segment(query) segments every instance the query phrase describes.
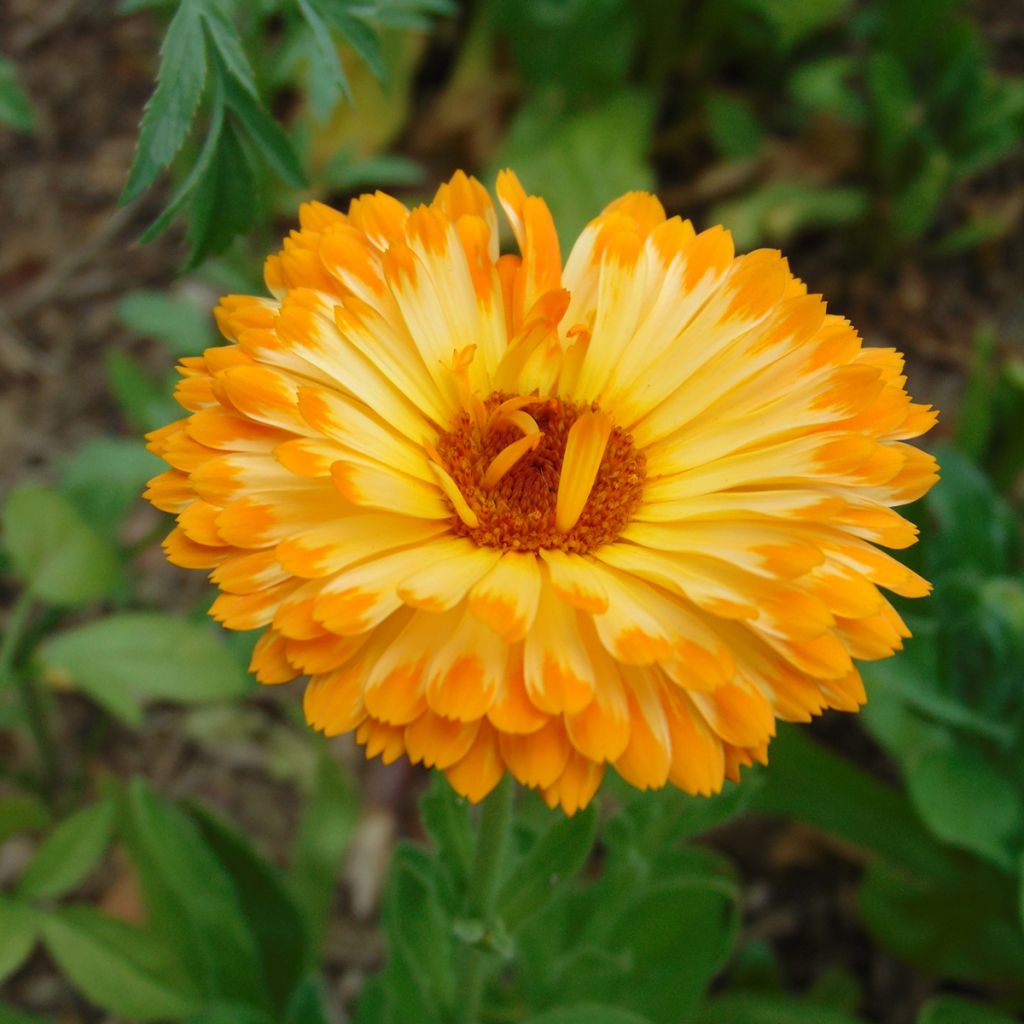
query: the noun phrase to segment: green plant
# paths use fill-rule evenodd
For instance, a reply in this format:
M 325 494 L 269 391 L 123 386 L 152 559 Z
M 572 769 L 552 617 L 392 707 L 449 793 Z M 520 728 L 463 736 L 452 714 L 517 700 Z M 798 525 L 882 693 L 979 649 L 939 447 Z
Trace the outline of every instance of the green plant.
M 362 5 L 337 0 L 278 0 L 249 6 L 233 0 L 178 0 L 163 41 L 157 85 L 142 120 L 137 151 L 121 200 L 126 203 L 146 191 L 192 140 L 173 197 L 142 238 L 153 239 L 180 214 L 187 215 L 192 265 L 224 250 L 235 236 L 246 231 L 272 207 L 273 181 L 295 190 L 307 187 L 308 177 L 289 132 L 271 113 L 275 94 L 284 84 L 276 70 L 282 60 L 308 91 L 313 118 L 322 122 L 341 101 L 352 96 L 338 51 L 342 40 L 382 79 L 387 75 L 379 33 L 382 28 L 414 29 L 426 27 L 431 16 L 453 11 L 447 0 L 380 0 Z M 125 14 L 156 5 L 155 0 L 125 0 L 120 7 Z M 283 23 L 280 32 L 270 30 L 275 19 Z

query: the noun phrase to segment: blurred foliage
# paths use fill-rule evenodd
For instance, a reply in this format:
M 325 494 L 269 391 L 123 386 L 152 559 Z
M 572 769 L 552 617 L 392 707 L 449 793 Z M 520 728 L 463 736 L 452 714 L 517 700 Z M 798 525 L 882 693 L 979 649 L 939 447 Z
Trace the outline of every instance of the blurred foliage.
M 957 254 L 1004 237 L 1015 221 L 995 200 L 962 201 L 964 187 L 1022 148 L 1024 83 L 993 72 L 978 29 L 955 0 L 720 0 L 713 4 L 620 0 L 308 0 L 123 0 L 119 10 L 165 23 L 156 83 L 123 199 L 138 198 L 168 173 L 170 198 L 146 238 L 185 218 L 195 270 L 171 292 L 131 291 L 116 306 L 119 325 L 141 344 L 107 350 L 109 390 L 128 429 L 142 433 L 174 418 L 172 361 L 216 342 L 209 306 L 215 290 L 259 290 L 259 266 L 230 242 L 293 213 L 299 197 L 337 197 L 366 186 L 417 190 L 435 175 L 397 144 L 415 110 L 455 138 L 490 119 L 498 129 L 470 149 L 487 177 L 508 164 L 551 204 L 565 251 L 587 219 L 622 191 L 684 181 L 675 198 L 710 205 L 744 248 L 824 231 L 877 262 Z M 777 950 L 740 928 L 742 897 L 735 869 L 706 839 L 742 814 L 783 814 L 835 836 L 865 859 L 857 912 L 876 943 L 919 969 L 932 986 L 967 985 L 977 998 L 935 994 L 920 1008 L 917 1024 L 1007 1024 L 1024 1006 L 1024 700 L 1024 583 L 1018 508 L 1024 459 L 1024 367 L 993 328 L 979 330 L 954 444 L 939 453 L 944 480 L 914 512 L 927 540 L 906 559 L 936 584 L 933 598 L 901 610 L 915 633 L 900 656 L 865 668 L 872 697 L 862 719 L 903 780 L 897 789 L 799 733 L 781 729 L 770 764 L 710 801 L 607 784 L 600 805 L 567 820 L 524 793 L 515 818 L 493 914 L 475 916 L 471 895 L 479 837 L 472 810 L 435 776 L 421 806 L 426 843 L 402 842 L 394 856 L 382 911 L 387 961 L 359 998 L 357 1024 L 460 1021 L 466 957 L 484 964 L 484 1019 L 499 1024 L 856 1024 L 863 996 L 853 974 L 829 971 L 798 998 L 787 991 Z M 160 465 L 132 439 L 95 437 L 55 468 L 56 486 L 29 484 L 10 492 L 1 512 L 0 565 L 16 596 L 0 650 L 0 725 L 20 731 L 36 753 L 29 770 L 8 772 L 0 802 L 0 838 L 32 835 L 35 853 L 0 901 L 0 982 L 18 972 L 40 943 L 83 1000 L 121 1019 L 214 1024 L 322 1024 L 331 1018 L 321 967 L 340 861 L 354 834 L 359 808 L 349 780 L 318 745 L 288 871 L 271 862 L 234 826 L 204 807 L 169 803 L 144 781 L 103 779 L 86 749 L 79 765 L 57 755 L 58 694 L 79 692 L 100 721 L 136 727 L 156 700 L 208 705 L 188 728 L 224 733 L 242 718 L 250 637 L 226 638 L 185 594 L 178 615 L 151 607 L 138 560 L 164 528 L 140 536 L 133 520 L 138 493 Z M 79 898 L 97 869 L 129 863 L 143 898 L 135 919 L 120 919 Z M 0 59 L 0 122 L 20 133 L 34 130 L 32 107 L 13 62 Z M 414 106 L 415 83 L 440 49 L 453 66 L 429 111 Z M 1 1005 L 0 1021 L 38 1021 Z

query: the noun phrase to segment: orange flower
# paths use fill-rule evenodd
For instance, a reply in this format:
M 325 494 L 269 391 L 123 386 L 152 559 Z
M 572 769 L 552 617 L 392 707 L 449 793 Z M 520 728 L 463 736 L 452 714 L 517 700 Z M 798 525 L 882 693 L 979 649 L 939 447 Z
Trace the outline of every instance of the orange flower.
M 563 265 L 551 213 L 507 171 L 496 187 L 521 255 L 500 255 L 495 209 L 481 184 L 460 173 L 415 211 L 381 192 L 354 200 L 346 215 L 315 202 L 301 207 L 301 227 L 265 265 L 271 298 L 227 296 L 215 312 L 228 344 L 182 362 L 178 399 L 190 415 L 150 435 L 151 447 L 174 468 L 153 480 L 146 496 L 179 521 L 164 545 L 172 563 L 208 570 L 221 591 L 210 613 L 230 629 L 264 629 L 251 668 L 265 684 L 309 675 L 304 707 L 310 724 L 332 735 L 353 730 L 369 756 L 400 757 L 443 769 L 457 791 L 479 801 L 507 771 L 570 814 L 588 803 L 609 763 L 631 784 L 709 794 L 766 752 L 777 718 L 803 722 L 827 708 L 855 711 L 866 698 L 853 660 L 888 657 L 909 633 L 878 587 L 911 597 L 927 594 L 929 584 L 873 545 L 905 548 L 917 531 L 890 508 L 923 495 L 937 477 L 933 458 L 904 442 L 932 427 L 936 414 L 910 401 L 896 350 L 863 348 L 854 329 L 797 281 L 774 249 L 735 257 L 729 233 L 718 227 L 699 233 L 646 193 L 625 194 L 586 227 Z

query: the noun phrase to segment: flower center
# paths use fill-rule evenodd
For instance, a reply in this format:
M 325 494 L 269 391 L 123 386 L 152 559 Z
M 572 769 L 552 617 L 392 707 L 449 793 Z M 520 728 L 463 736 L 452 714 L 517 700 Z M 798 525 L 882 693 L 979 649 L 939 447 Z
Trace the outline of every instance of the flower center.
M 475 416 L 463 411 L 450 430 L 440 436 L 432 454 L 447 480 L 445 489 L 453 506 L 453 530 L 482 546 L 518 551 L 536 551 L 543 548 L 585 553 L 616 539 L 641 502 L 646 467 L 644 455 L 634 447 L 631 435 L 618 428 L 596 407 L 559 399 L 518 397 L 496 392 L 475 407 Z

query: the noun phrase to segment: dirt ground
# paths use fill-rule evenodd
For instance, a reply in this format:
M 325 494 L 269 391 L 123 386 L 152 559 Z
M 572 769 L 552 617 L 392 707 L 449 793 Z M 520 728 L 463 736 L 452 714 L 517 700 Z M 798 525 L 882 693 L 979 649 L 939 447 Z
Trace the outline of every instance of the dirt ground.
M 112 0 L 4 0 L 0 5 L 4 53 L 18 63 L 39 122 L 32 137 L 0 130 L 0 457 L 4 485 L 52 475 L 52 464 L 95 435 L 130 433 L 109 393 L 104 354 L 119 348 L 158 362 L 160 354 L 117 324 L 115 307 L 120 295 L 144 287 L 165 288 L 177 278 L 186 250 L 178 228 L 147 247 L 135 241 L 160 208 L 159 194 L 119 209 L 116 202 L 131 161 L 141 109 L 150 91 L 161 28 L 150 14 L 117 17 Z M 906 262 L 883 276 L 847 264 L 841 247 L 825 238 L 804 241 L 790 253 L 795 271 L 856 323 L 869 341 L 896 344 L 908 352 L 913 395 L 947 410 L 943 430 L 951 428 L 974 333 L 983 322 L 997 325 L 1004 343 L 1024 355 L 1024 297 L 1011 269 L 1024 265 L 1024 233 L 1017 231 L 1009 239 L 945 264 Z M 211 716 L 157 708 L 138 732 L 100 726 L 97 713 L 74 695 L 60 697 L 67 759 L 88 744 L 99 753 L 97 770 L 146 773 L 167 795 L 200 797 L 227 810 L 276 859 L 284 861 L 294 829 L 294 792 L 305 770 L 300 732 L 287 713 L 300 689 L 255 697 L 230 729 Z M 781 954 L 788 982 L 799 992 L 832 966 L 851 970 L 864 985 L 866 1017 L 881 1024 L 909 1024 L 929 982 L 877 951 L 858 923 L 853 899 L 861 866 L 850 854 L 799 825 L 742 823 L 718 834 L 712 842 L 735 860 L 745 881 L 748 932 L 771 942 Z M 358 774 L 368 807 L 337 903 L 328 966 L 339 1005 L 348 1001 L 381 956 L 372 918 L 392 839 L 416 831 L 415 796 L 423 777 L 406 766 L 363 765 L 355 748 L 342 739 L 336 751 Z M 456 26 L 430 45 L 412 124 L 401 145 L 442 177 L 469 156 L 466 139 L 429 131 L 458 33 Z M 55 1014 L 62 1021 L 101 1020 L 68 992 L 40 954 L 12 984 L 12 994 L 26 1009 Z M 1024 21 L 995 0 L 974 3 L 1001 65 L 1019 70 L 1024 62 Z M 203 582 L 166 567 L 158 551 L 142 555 L 148 601 L 171 605 L 196 599 Z M 884 771 L 884 761 L 852 720 L 835 718 L 819 730 L 833 743 Z M 663 195 L 698 223 L 713 198 L 697 182 L 664 180 Z M 114 863 L 96 882 L 95 899 L 111 908 L 129 906 L 134 898 L 124 865 Z M 1008 197 L 1024 191 L 1024 158 L 972 188 Z M 9 843 L 0 861 L 0 885 L 14 876 L 32 848 Z M 156 523 L 155 512 L 140 507 L 134 529 L 140 537 Z

